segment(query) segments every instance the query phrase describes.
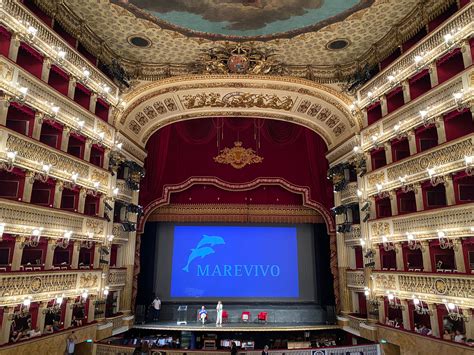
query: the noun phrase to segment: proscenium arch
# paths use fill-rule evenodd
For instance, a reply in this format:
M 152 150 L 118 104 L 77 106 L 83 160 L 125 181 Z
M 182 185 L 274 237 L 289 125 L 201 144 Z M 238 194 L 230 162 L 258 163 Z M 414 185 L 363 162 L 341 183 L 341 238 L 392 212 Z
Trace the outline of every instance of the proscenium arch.
M 198 75 L 171 78 L 140 86 L 124 96 L 125 108 L 114 117 L 114 123 L 123 134 L 143 148 L 150 137 L 159 129 L 167 125 L 184 120 L 208 117 L 250 117 L 282 120 L 305 126 L 320 135 L 330 150 L 349 138 L 361 128 L 362 118 L 359 114 L 353 115 L 349 107 L 353 100 L 332 87 L 297 78 L 248 75 Z

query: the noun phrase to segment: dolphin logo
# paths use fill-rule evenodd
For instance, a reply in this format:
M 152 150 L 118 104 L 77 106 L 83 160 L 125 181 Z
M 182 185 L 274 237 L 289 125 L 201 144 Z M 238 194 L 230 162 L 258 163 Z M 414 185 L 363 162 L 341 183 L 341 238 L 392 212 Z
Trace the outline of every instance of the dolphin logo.
M 215 252 L 212 248 L 208 247 L 202 247 L 204 248 L 199 248 L 191 249 L 191 253 L 189 257 L 188 256 L 188 261 L 186 265 L 182 270 L 186 272 L 189 272 L 189 266 L 191 262 L 195 259 L 199 257 L 202 259 L 206 256 L 215 253 Z
M 225 244 L 225 242 L 223 238 L 218 236 L 213 236 L 203 235 L 202 238 L 198 244 L 196 248 L 198 249 L 203 246 L 206 245 L 210 245 L 211 247 L 215 245 L 220 245 Z

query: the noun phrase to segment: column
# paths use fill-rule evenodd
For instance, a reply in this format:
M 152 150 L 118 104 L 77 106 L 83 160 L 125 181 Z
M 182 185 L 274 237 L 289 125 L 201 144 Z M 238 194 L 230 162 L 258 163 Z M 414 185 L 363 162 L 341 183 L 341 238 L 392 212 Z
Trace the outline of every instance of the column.
M 402 85 L 402 87 L 404 102 L 405 104 L 411 101 L 411 95 L 409 86 L 409 82 L 407 81 L 403 81 L 401 85 Z
M 471 47 L 469 43 L 469 40 L 467 40 L 462 43 L 461 50 L 463 58 L 464 68 L 467 68 L 472 65 L 472 58 Z
M 97 93 L 92 93 L 90 100 L 90 104 L 89 109 L 90 112 L 95 113 L 96 106 L 97 100 Z
M 438 314 L 436 304 L 428 304 L 428 308 L 431 312 L 430 318 L 431 328 L 433 336 L 438 337 L 440 337 L 440 332 L 438 320 Z
M 386 319 L 384 301 L 384 297 L 378 297 L 379 304 L 378 308 L 379 312 L 379 323 L 384 324 L 385 324 Z
M 446 177 L 445 175 L 445 184 L 444 182 L 446 197 L 446 201 L 448 206 L 451 206 L 456 204 L 455 197 L 455 195 L 453 183 L 453 179 L 451 175 L 447 175 Z
M 435 118 L 435 126 L 437 131 L 438 141 L 438 145 L 445 143 L 447 139 L 446 138 L 445 126 L 444 121 L 442 116 Z
M 38 311 L 37 326 L 40 330 L 42 332 L 43 332 L 45 325 L 45 317 L 46 315 L 48 302 L 40 302 Z
M 68 90 L 68 92 L 67 96 L 72 100 L 74 100 L 76 84 L 76 79 L 73 77 L 71 77 L 69 81 Z
M 422 253 L 423 271 L 426 272 L 432 272 L 432 268 L 430 255 L 429 242 L 425 240 L 420 242 L 422 249 L 421 248 Z
M 87 189 L 85 188 L 81 188 L 79 194 L 78 209 L 78 213 L 84 214 L 85 202 L 85 201 L 87 194 Z
M 72 315 L 73 311 L 73 307 L 75 300 L 71 298 L 67 298 L 66 301 L 65 313 L 64 322 L 64 329 L 71 327 Z
M 369 196 L 370 206 L 369 208 L 370 212 L 370 219 L 375 219 L 377 215 L 376 212 L 376 206 L 375 199 L 372 195 L 370 198 Z
M 98 269 L 100 264 L 100 249 L 102 245 L 96 242 L 94 245 L 94 258 L 93 267 L 94 269 Z
M 33 129 L 32 138 L 38 140 L 40 139 L 41 132 L 44 116 L 42 113 L 36 112 L 35 115 L 35 117 Z
M 391 207 L 392 216 L 394 216 L 398 215 L 398 209 L 396 193 L 395 191 L 390 191 L 389 194 L 389 196 Z
M 403 299 L 400 300 L 403 307 L 402 310 L 402 314 L 403 326 L 405 330 L 411 330 L 411 327 L 409 313 L 409 309 L 407 300 Z
M 0 341 L 0 345 L 5 344 L 9 342 L 10 333 L 11 325 L 13 320 L 14 308 L 14 307 L 5 307 L 2 320 L 0 333 L 1 335 Z
M 23 252 L 22 243 L 24 241 L 24 237 L 17 237 L 15 240 L 13 255 L 12 260 L 11 270 L 14 271 L 19 271 Z
M 379 245 L 378 244 L 374 244 L 373 247 L 374 254 L 375 270 L 381 270 L 381 261 Z
M 90 160 L 90 156 L 91 152 L 92 143 L 91 139 L 87 138 L 85 143 L 84 154 L 83 160 L 88 161 Z
M 41 76 L 41 80 L 42 80 L 47 83 L 48 83 L 51 66 L 51 59 L 47 57 L 45 57 L 43 61 L 42 71 Z
M 437 71 L 436 62 L 433 63 L 429 65 L 429 70 L 431 86 L 432 88 L 438 85 L 438 76 Z
M 28 204 L 31 200 L 32 189 L 35 178 L 34 180 L 35 173 L 31 171 L 27 171 L 25 175 L 25 180 L 22 198 L 23 203 L 24 202 L 28 202 Z
M 373 170 L 372 167 L 372 162 L 370 154 L 368 152 L 364 152 L 364 159 L 366 163 L 366 166 L 367 172 L 371 172 Z
M 393 162 L 392 155 L 392 148 L 390 142 L 390 141 L 384 143 L 384 149 L 385 153 L 386 161 L 387 164 L 391 164 Z
M 57 180 L 55 184 L 55 192 L 53 206 L 56 208 L 60 208 L 61 206 L 62 195 L 63 189 L 63 182 L 59 180 Z
M 462 244 L 461 239 L 457 238 L 453 240 L 456 270 L 461 273 L 465 273 L 466 271 L 466 267 L 463 252 L 463 248 Z
M 71 260 L 71 269 L 78 269 L 79 258 L 80 248 L 80 241 L 74 241 L 73 244 L 73 252 Z
M 348 258 L 348 263 L 349 269 L 356 269 L 356 267 L 355 252 L 354 247 L 350 247 L 349 249 Z
M 409 147 L 410 155 L 413 155 L 417 153 L 416 141 L 415 132 L 412 130 L 411 130 L 407 132 L 407 138 L 409 143 Z
M 68 150 L 68 148 L 70 133 L 70 128 L 68 127 L 64 127 L 63 130 L 61 138 L 61 145 L 60 149 L 65 152 L 69 151 Z
M 362 112 L 363 116 L 362 121 L 363 127 L 367 127 L 368 125 L 368 118 L 367 109 L 363 109 Z
M 8 113 L 8 109 L 10 105 L 10 103 L 7 96 L 3 95 L 5 96 L 0 97 L 0 125 L 5 126 L 6 126 L 7 115 Z
M 11 39 L 8 56 L 10 60 L 16 63 L 17 60 L 20 43 L 20 40 L 18 34 L 14 34 L 11 38 Z
M 470 311 L 467 309 L 463 309 L 462 312 L 465 316 L 469 317 L 471 320 L 470 322 L 464 322 L 466 339 L 473 339 L 474 337 L 474 324 L 472 320 L 473 319 L 472 316 L 472 311 Z
M 94 304 L 97 297 L 94 295 L 90 295 L 87 301 L 89 303 L 88 308 L 87 321 L 87 323 L 90 323 L 94 321 L 95 317 L 95 304 Z
M 111 150 L 106 148 L 104 152 L 104 156 L 103 169 L 108 170 L 109 166 L 109 164 L 110 154 Z
M 103 194 L 100 194 L 98 210 L 98 216 L 102 218 L 104 217 L 104 212 L 105 206 L 104 201 L 107 196 Z
M 395 243 L 394 243 L 396 255 L 396 263 L 397 269 L 398 271 L 402 271 L 405 270 L 403 260 L 402 244 L 399 242 Z
M 385 95 L 383 95 L 382 97 L 381 95 L 380 101 L 382 117 L 386 116 L 388 112 L 387 104 L 387 100 Z
M 45 263 L 45 270 L 51 270 L 53 266 L 54 253 L 56 248 L 56 244 L 54 239 L 48 239 L 48 243 L 46 252 Z
M 413 185 L 414 189 L 415 198 L 416 206 L 416 210 L 418 211 L 422 211 L 424 207 L 422 191 L 420 183 L 416 183 Z

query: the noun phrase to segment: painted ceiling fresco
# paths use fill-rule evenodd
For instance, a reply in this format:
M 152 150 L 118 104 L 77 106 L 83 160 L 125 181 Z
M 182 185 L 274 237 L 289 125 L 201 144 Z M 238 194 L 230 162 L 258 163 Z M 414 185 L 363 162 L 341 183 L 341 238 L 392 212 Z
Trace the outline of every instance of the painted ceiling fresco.
M 139 17 L 146 18 L 163 26 L 189 34 L 201 35 L 205 34 L 218 37 L 268 37 L 277 34 L 289 36 L 308 30 L 315 30 L 332 23 L 340 21 L 357 11 L 372 4 L 373 0 L 171 0 L 115 0 L 115 2 L 133 12 Z

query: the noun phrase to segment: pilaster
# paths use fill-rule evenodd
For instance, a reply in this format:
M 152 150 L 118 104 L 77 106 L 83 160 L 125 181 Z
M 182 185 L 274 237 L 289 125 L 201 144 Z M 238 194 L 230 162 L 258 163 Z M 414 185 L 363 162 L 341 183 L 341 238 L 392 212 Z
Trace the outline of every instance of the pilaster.
M 416 211 L 422 211 L 424 207 L 423 200 L 423 198 L 421 186 L 419 183 L 415 183 L 414 186 L 414 191 L 416 207 Z
M 396 254 L 396 263 L 397 269 L 398 271 L 402 271 L 406 268 L 404 268 L 403 258 L 402 245 L 399 241 L 398 243 L 394 243 L 395 250 Z
M 420 243 L 422 247 L 421 252 L 422 250 L 422 254 L 423 270 L 425 272 L 431 272 L 432 270 L 430 254 L 429 243 L 428 241 L 421 241 Z
M 92 145 L 92 140 L 89 138 L 87 138 L 85 142 L 84 153 L 84 157 L 82 158 L 86 161 L 90 161 L 90 157 Z
M 79 258 L 80 248 L 80 241 L 74 241 L 73 244 L 73 251 L 71 261 L 71 269 L 78 269 Z
M 409 144 L 409 149 L 410 155 L 413 155 L 417 153 L 416 140 L 415 133 L 413 130 L 409 130 L 411 131 L 408 131 L 407 137 Z
M 81 188 L 79 192 L 78 210 L 78 214 L 79 213 L 83 214 L 84 212 L 85 205 L 85 201 L 87 194 L 87 189 L 85 188 Z
M 381 259 L 379 246 L 378 244 L 374 244 L 373 247 L 374 254 L 375 270 L 381 270 Z
M 44 118 L 44 116 L 42 113 L 36 112 L 35 114 L 35 118 L 33 128 L 32 138 L 38 140 L 40 139 L 41 131 Z
M 61 138 L 61 145 L 60 149 L 64 152 L 67 152 L 68 150 L 69 141 L 70 135 L 70 131 L 71 131 L 69 127 L 64 127 L 63 130 Z
M 379 302 L 379 308 L 378 306 L 379 311 L 379 323 L 384 324 L 386 323 L 386 318 L 384 302 L 384 297 L 380 297 L 378 298 Z
M 12 263 L 11 270 L 14 271 L 19 271 L 21 263 L 23 251 L 22 245 L 23 237 L 17 237 L 15 240 L 14 249 L 12 259 Z
M 398 215 L 398 210 L 397 199 L 395 191 L 390 191 L 389 194 L 390 203 L 391 207 L 392 216 L 394 216 Z
M 31 171 L 27 171 L 25 175 L 25 181 L 23 190 L 22 201 L 25 202 L 29 203 L 31 200 L 32 189 L 34 181 L 34 177 L 35 173 Z
M 41 77 L 41 80 L 45 82 L 46 83 L 48 83 L 49 79 L 50 72 L 51 66 L 51 59 L 47 57 L 45 57 L 43 61 Z
M 8 111 L 10 104 L 10 103 L 7 97 L 5 96 L 1 97 L 0 98 L 0 125 L 5 126 L 6 126 L 6 123 Z
M 448 206 L 451 206 L 456 204 L 454 187 L 453 180 L 452 176 L 450 174 L 446 176 L 445 177 L 445 184 L 444 182 L 446 197 L 446 202 Z
M 386 161 L 387 164 L 391 164 L 393 162 L 392 155 L 392 148 L 390 142 L 385 142 L 384 145 L 384 149 L 385 153 Z
M 94 295 L 90 295 L 87 300 L 88 304 L 88 308 L 87 321 L 89 323 L 93 322 L 95 318 L 95 302 L 97 297 Z
M 407 81 L 403 81 L 402 84 L 402 89 L 404 101 L 405 104 L 411 101 L 411 95 L 409 86 L 409 82 Z
M 128 235 L 128 239 L 127 243 L 123 247 L 123 265 L 127 270 L 126 282 L 124 288 L 122 297 L 120 301 L 120 311 L 126 311 L 131 310 L 132 293 L 133 277 L 134 264 L 135 254 L 136 232 L 129 232 Z
M 401 301 L 401 305 L 403 306 L 402 310 L 402 314 L 403 326 L 405 330 L 411 330 L 411 327 L 409 313 L 409 309 L 407 300 L 403 299 Z
M 18 35 L 19 34 L 14 34 L 11 38 L 8 56 L 9 58 L 12 62 L 16 62 L 17 61 L 18 53 L 20 45 L 20 39 Z
M 96 242 L 94 246 L 94 256 L 93 267 L 94 269 L 98 269 L 100 264 L 100 252 L 101 244 L 100 244 Z
M 90 112 L 95 113 L 96 106 L 97 100 L 97 93 L 92 93 L 90 100 L 90 104 L 89 109 Z
M 55 184 L 55 189 L 54 202 L 53 206 L 56 208 L 60 208 L 61 206 L 62 195 L 63 189 L 63 182 L 59 180 L 57 180 Z
M 13 321 L 14 307 L 6 307 L 4 310 L 3 316 L 1 324 L 1 328 L 0 332 L 1 336 L 0 341 L 0 345 L 8 343 L 9 341 L 11 326 Z
M 455 263 L 457 272 L 464 273 L 466 272 L 466 267 L 463 252 L 463 248 L 462 244 L 461 239 L 457 238 L 453 240 L 454 248 Z
M 431 86 L 432 88 L 438 85 L 439 81 L 438 80 L 438 76 L 436 63 L 434 62 L 429 65 L 429 71 Z
M 382 97 L 381 95 L 380 101 L 382 117 L 386 116 L 388 113 L 387 100 L 385 95 L 383 95 Z
M 38 316 L 36 325 L 40 330 L 42 332 L 44 331 L 47 308 L 48 303 L 46 302 L 40 302 L 38 312 Z
M 463 58 L 464 67 L 467 68 L 473 64 L 472 57 L 472 53 L 470 44 L 468 40 L 467 40 L 462 43 L 461 50 Z
M 70 328 L 71 326 L 72 317 L 74 302 L 75 304 L 75 300 L 71 298 L 67 298 L 65 302 L 66 302 L 65 312 L 64 323 L 64 329 Z
M 53 266 L 53 262 L 55 249 L 56 248 L 55 241 L 54 239 L 48 239 L 45 261 L 45 270 L 51 270 Z
M 438 141 L 438 145 L 445 143 L 447 139 L 446 138 L 446 134 L 444 121 L 442 117 L 438 117 L 435 121 L 435 126 L 437 131 Z
M 67 96 L 72 100 L 74 100 L 76 84 L 76 78 L 72 77 L 71 77 L 69 81 L 68 88 L 68 92 Z
M 440 336 L 440 332 L 438 320 L 438 314 L 436 306 L 436 304 L 428 304 L 428 308 L 431 312 L 430 316 L 430 320 L 432 333 L 433 336 L 438 337 Z

